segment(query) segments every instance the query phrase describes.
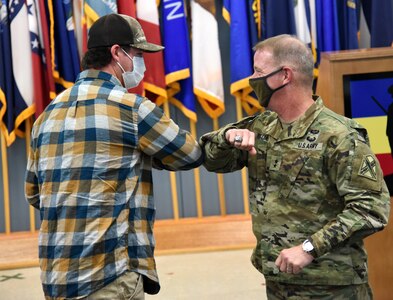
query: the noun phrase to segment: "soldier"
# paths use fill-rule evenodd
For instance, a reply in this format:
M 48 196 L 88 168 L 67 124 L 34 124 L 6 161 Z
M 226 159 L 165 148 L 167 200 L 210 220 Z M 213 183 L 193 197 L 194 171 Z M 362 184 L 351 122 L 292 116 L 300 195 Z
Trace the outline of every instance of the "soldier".
M 372 292 L 368 283 L 367 264 L 367 255 L 363 245 L 363 238 L 383 229 L 387 224 L 390 207 L 390 199 L 379 163 L 370 148 L 366 130 L 354 121 L 337 114 L 326 108 L 321 98 L 312 94 L 313 70 L 313 59 L 309 48 L 296 38 L 288 35 L 280 35 L 260 42 L 254 48 L 254 73 L 249 82 L 265 111 L 201 136 L 200 143 L 205 152 L 205 167 L 211 172 L 231 172 L 248 166 L 249 178 L 249 196 L 253 227 L 257 243 L 252 255 L 252 264 L 265 276 L 268 299 L 372 299 Z

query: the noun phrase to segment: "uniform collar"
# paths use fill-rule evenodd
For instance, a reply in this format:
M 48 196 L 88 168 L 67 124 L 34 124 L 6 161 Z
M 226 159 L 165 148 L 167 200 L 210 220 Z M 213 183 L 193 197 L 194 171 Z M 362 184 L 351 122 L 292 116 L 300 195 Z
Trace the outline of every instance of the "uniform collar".
M 267 134 L 272 136 L 276 139 L 298 138 L 304 136 L 310 126 L 314 121 L 323 109 L 324 105 L 322 100 L 318 95 L 313 95 L 314 102 L 300 118 L 291 123 L 287 130 L 283 130 L 283 127 L 278 117 L 277 113 L 270 111 L 266 111 L 262 113 L 262 120 L 264 131 Z

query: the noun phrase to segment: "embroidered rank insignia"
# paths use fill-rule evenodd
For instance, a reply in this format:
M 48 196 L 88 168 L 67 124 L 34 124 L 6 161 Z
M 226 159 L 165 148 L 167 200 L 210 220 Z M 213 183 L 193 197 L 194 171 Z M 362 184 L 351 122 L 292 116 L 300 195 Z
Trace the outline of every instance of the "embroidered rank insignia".
M 276 156 L 272 156 L 271 159 L 271 161 L 269 169 L 270 170 L 278 171 L 280 169 L 281 163 L 281 157 Z
M 376 167 L 376 163 L 375 158 L 371 155 L 365 155 L 363 158 L 360 169 L 359 170 L 358 175 L 362 176 L 369 179 L 376 181 L 377 180 Z

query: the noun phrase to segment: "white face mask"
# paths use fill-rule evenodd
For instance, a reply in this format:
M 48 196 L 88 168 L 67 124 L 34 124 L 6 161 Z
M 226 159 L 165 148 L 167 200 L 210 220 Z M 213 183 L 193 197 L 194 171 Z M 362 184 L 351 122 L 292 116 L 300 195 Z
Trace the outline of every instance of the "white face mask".
M 121 66 L 119 62 L 117 62 L 117 63 L 122 70 L 123 71 L 122 75 L 124 83 L 124 87 L 127 89 L 133 88 L 139 85 L 144 76 L 144 73 L 146 69 L 143 57 L 138 56 L 134 56 L 132 59 L 122 48 L 122 50 L 126 55 L 133 63 L 133 71 L 125 71 L 123 67 Z

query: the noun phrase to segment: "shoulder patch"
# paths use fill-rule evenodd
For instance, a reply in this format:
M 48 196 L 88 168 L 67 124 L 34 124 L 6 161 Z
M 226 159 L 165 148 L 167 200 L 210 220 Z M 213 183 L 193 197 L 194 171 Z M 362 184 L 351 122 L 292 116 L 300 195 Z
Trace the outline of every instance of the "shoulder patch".
M 358 172 L 358 175 L 372 180 L 375 181 L 377 181 L 377 170 L 375 158 L 371 155 L 364 155 Z
M 371 150 L 367 144 L 361 142 L 357 142 L 355 147 L 353 155 L 353 162 L 351 162 L 351 178 L 349 183 L 351 187 L 359 189 L 367 190 L 371 191 L 380 192 L 382 188 L 383 182 L 383 173 L 379 163 L 375 155 L 371 151 Z

